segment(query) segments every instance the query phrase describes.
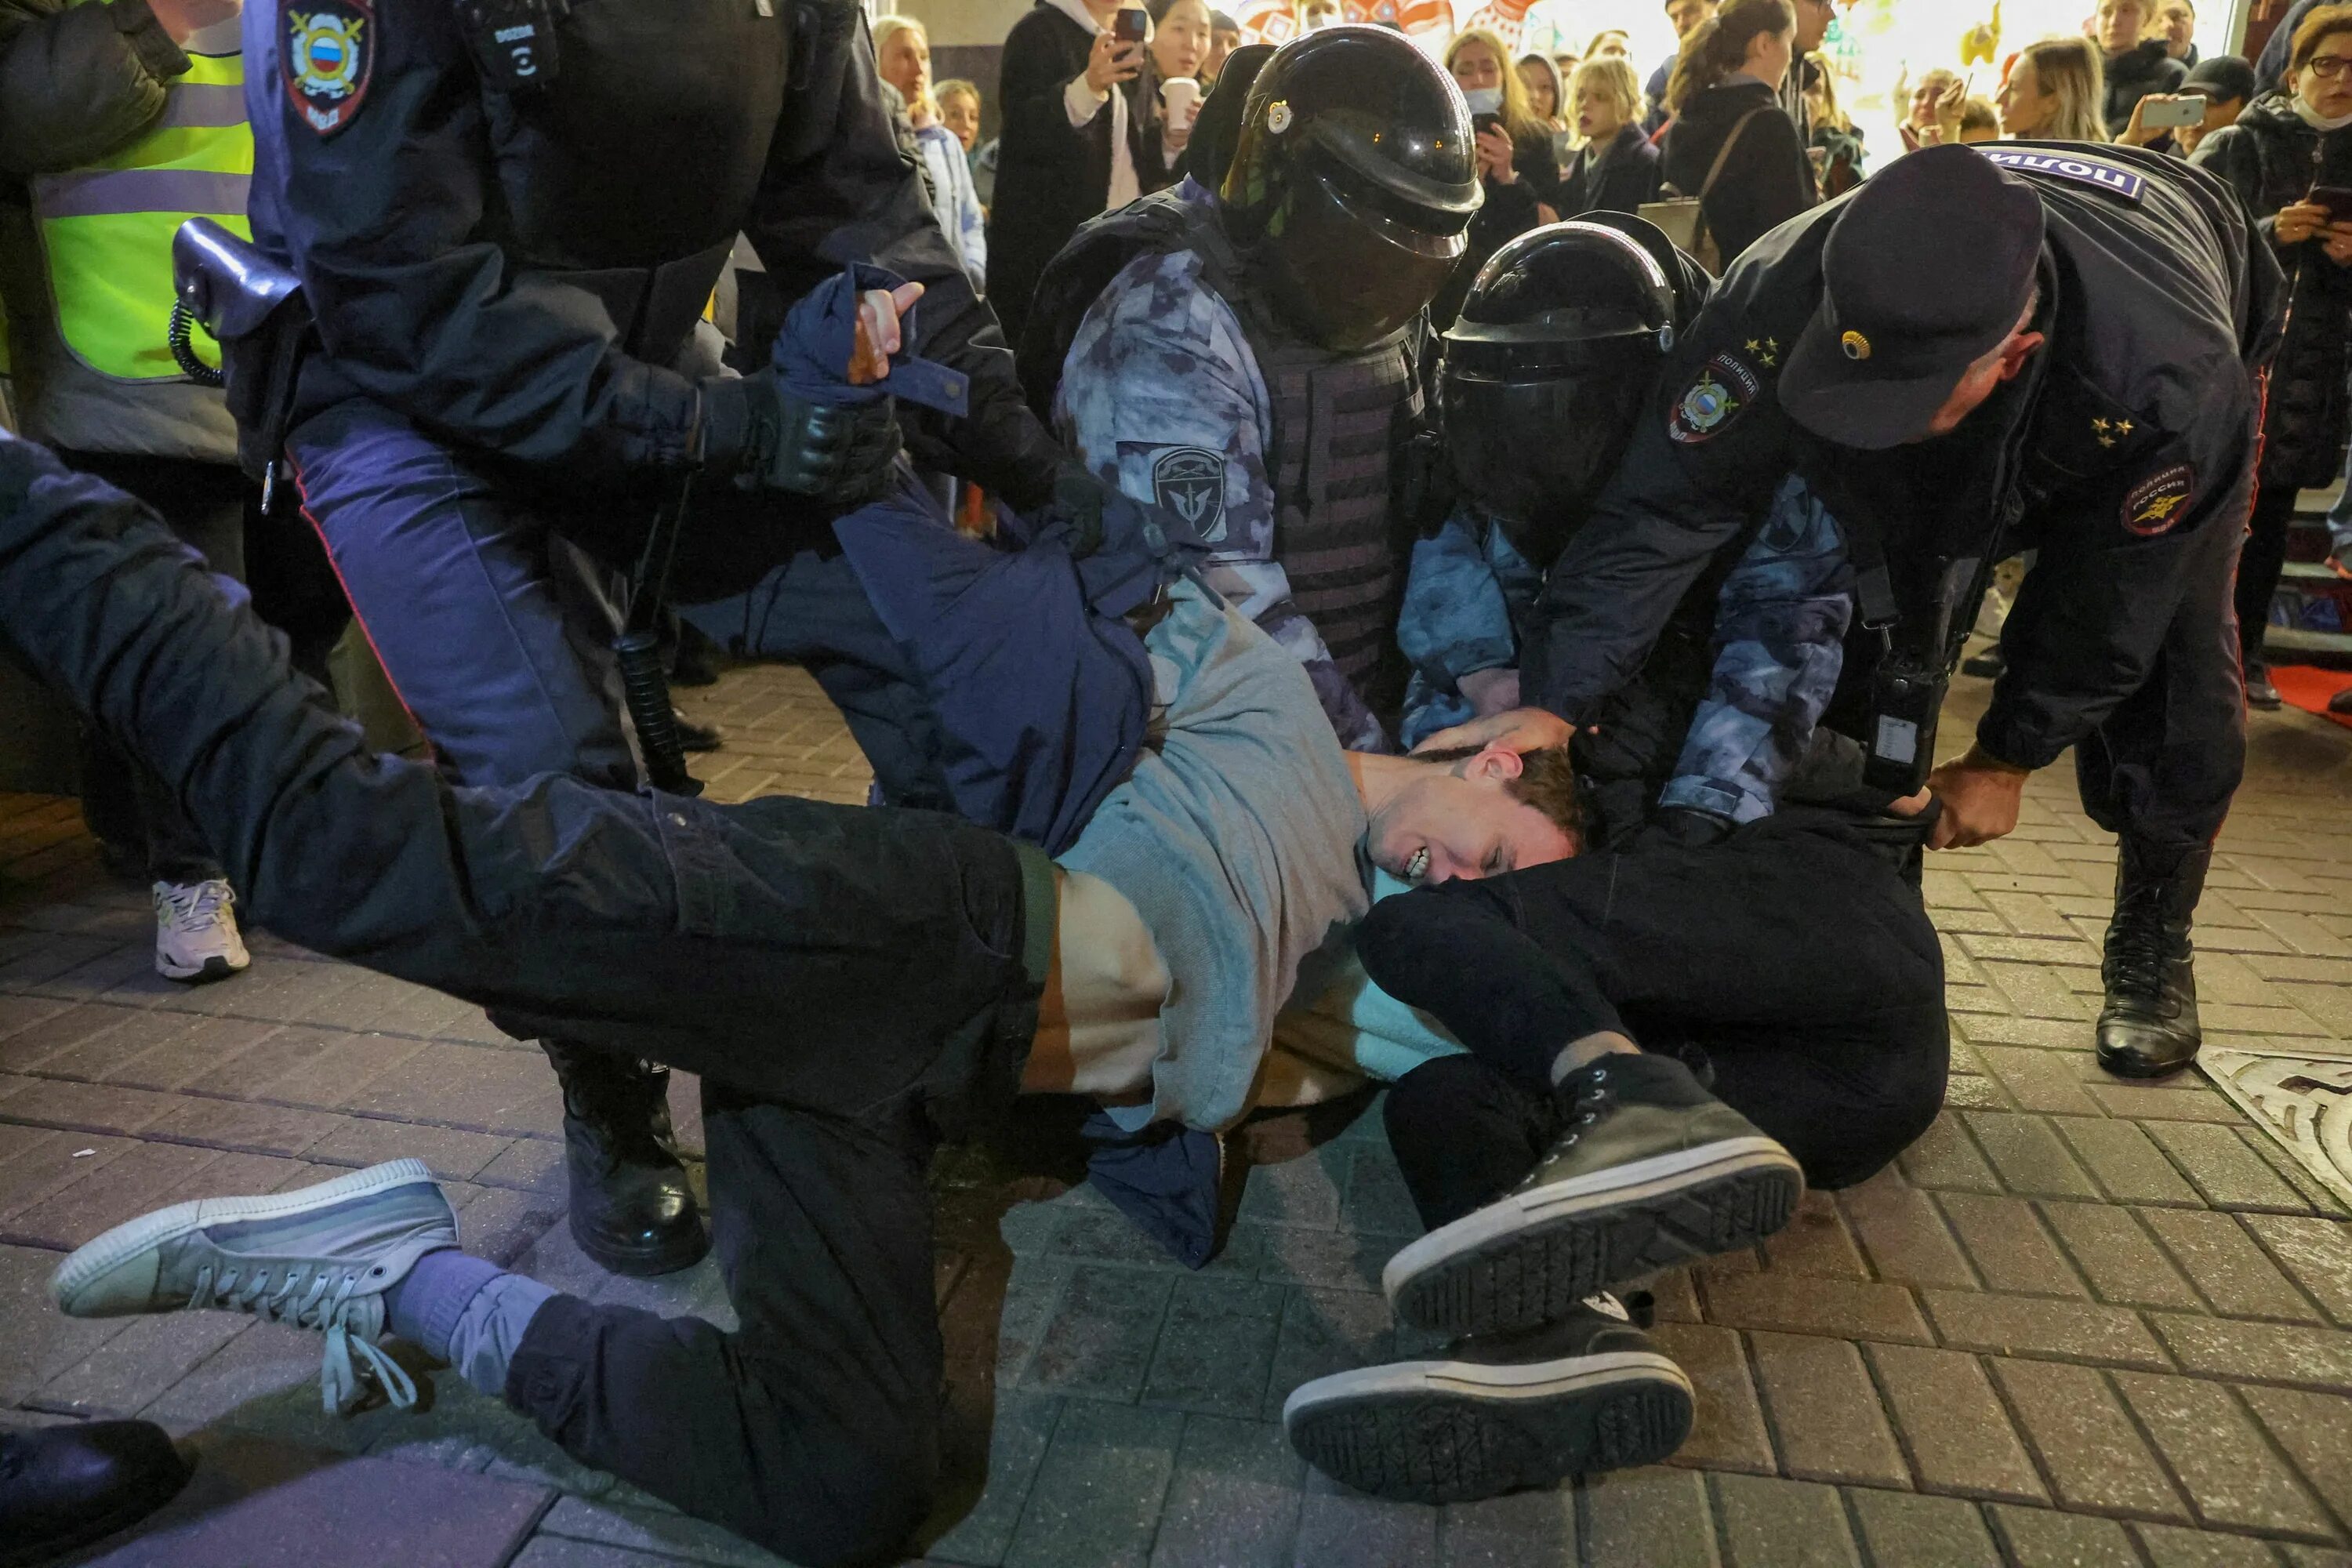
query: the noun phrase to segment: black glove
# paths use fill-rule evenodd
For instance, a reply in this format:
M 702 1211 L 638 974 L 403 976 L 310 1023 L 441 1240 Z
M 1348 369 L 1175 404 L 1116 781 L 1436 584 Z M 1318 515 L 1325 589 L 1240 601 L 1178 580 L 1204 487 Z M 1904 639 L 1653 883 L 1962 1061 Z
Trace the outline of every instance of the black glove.
M 786 391 L 772 367 L 740 378 L 709 377 L 702 382 L 699 456 L 705 470 L 730 478 L 740 489 L 774 489 L 846 506 L 873 500 L 887 488 L 890 468 L 905 444 L 891 397 L 859 405 L 835 405 L 806 401 Z

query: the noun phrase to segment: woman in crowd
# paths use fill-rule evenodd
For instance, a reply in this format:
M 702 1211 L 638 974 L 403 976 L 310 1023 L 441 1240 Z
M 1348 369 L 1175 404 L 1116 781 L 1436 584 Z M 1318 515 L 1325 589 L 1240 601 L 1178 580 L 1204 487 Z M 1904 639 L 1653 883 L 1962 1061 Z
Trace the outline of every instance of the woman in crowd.
M 1008 32 L 1001 59 L 1000 92 L 1003 117 L 998 173 L 991 212 L 991 303 L 1012 341 L 1017 341 L 1042 269 L 1082 222 L 1140 195 L 1148 136 L 1158 135 L 1146 85 L 1146 46 L 1116 41 L 1109 27 L 1119 0 L 1038 0 Z
M 2260 488 L 2238 570 L 2236 601 L 2248 703 L 2267 710 L 2281 705 L 2262 658 L 2269 610 L 2284 565 L 2287 534 L 2300 489 L 2334 484 L 2352 419 L 2347 392 L 2347 344 L 2352 344 L 2352 226 L 2312 196 L 2317 187 L 2352 187 L 2352 5 L 2323 6 L 2305 16 L 2293 38 L 2285 90 L 2257 99 L 2232 125 L 2205 137 L 2191 161 L 2230 181 L 2271 242 L 2290 280 L 2290 300 L 2284 342 L 2272 366 L 2263 426 Z
M 2109 140 L 2101 110 L 2105 91 L 2101 57 L 2090 40 L 2081 37 L 2053 37 L 2029 44 L 2021 53 L 1999 95 L 1997 104 L 2002 132 L 2010 138 L 2105 142 Z
M 1556 216 L 1559 179 L 1549 127 L 1532 114 L 1526 89 L 1499 36 L 1489 30 L 1475 27 L 1458 34 L 1446 47 L 1443 61 L 1463 90 L 1472 110 L 1485 201 L 1470 224 L 1464 262 L 1432 305 L 1433 318 L 1441 328 L 1450 324 L 1479 267 L 1505 243 Z
M 1569 129 L 1566 79 L 1550 58 L 1538 51 L 1521 55 L 1515 67 L 1528 99 L 1530 115 L 1554 132 L 1556 153 L 1559 145 L 1558 136 Z
M 1813 205 L 1814 190 L 1807 153 L 1790 117 L 1780 110 L 1779 92 L 1792 62 L 1794 16 L 1789 0 L 1729 0 L 1714 17 L 1701 24 L 1685 39 L 1669 81 L 1668 106 L 1675 117 L 1664 137 L 1662 170 L 1667 184 L 1700 201 L 1703 222 L 1726 267 L 1760 236 Z
M 1642 121 L 1645 107 L 1630 61 L 1622 57 L 1601 57 L 1582 63 L 1570 81 L 1570 99 L 1575 125 L 1585 144 L 1565 172 L 1558 211 L 1566 217 L 1598 209 L 1636 214 L 1643 204 L 1656 200 L 1661 181 L 1659 151 L 1643 132 Z
M 1211 46 L 1213 14 L 1206 0 L 1157 0 L 1150 48 L 1152 87 L 1160 132 L 1146 150 L 1157 155 L 1141 183 L 1146 192 L 1167 188 L 1181 177 L 1181 163 L 1200 102 L 1208 89 L 1200 77 Z M 1166 89 L 1171 81 L 1191 81 L 1196 89 L 1180 113 L 1171 103 Z
M 1801 68 L 1805 73 L 1803 88 L 1814 129 L 1811 153 L 1817 163 L 1822 195 L 1825 199 L 1841 195 L 1859 184 L 1864 174 L 1865 155 L 1863 136 L 1837 102 L 1832 65 L 1825 55 L 1816 52 L 1806 57 Z
M 963 141 L 943 121 L 930 85 L 928 36 L 922 24 L 909 16 L 893 16 L 878 18 L 873 28 L 878 74 L 904 97 L 919 153 L 929 174 L 935 209 L 976 290 L 984 289 L 987 267 L 985 216 L 971 175 Z M 971 112 L 976 132 L 977 101 Z

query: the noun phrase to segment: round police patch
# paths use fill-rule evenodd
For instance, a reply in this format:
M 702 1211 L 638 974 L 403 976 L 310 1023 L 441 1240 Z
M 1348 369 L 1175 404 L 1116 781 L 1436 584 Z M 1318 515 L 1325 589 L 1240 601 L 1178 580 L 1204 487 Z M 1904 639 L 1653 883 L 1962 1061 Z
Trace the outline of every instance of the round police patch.
M 1155 502 L 1186 522 L 1202 542 L 1220 542 L 1223 535 L 1226 458 L 1221 454 L 1202 447 L 1179 447 L 1163 449 L 1152 461 L 1151 475 Z
M 280 72 L 289 100 L 301 121 L 320 137 L 331 136 L 353 121 L 366 96 L 379 41 L 375 14 L 368 0 L 306 0 L 299 10 L 290 6 L 282 12 L 286 28 L 281 39 Z
M 2194 470 L 2186 464 L 2168 467 L 2137 484 L 2126 495 L 2120 513 L 2123 528 L 2135 536 L 2150 539 L 2168 532 L 2186 516 L 2195 498 Z
M 1737 356 L 1727 352 L 1713 355 L 1673 407 L 1669 416 L 1669 437 L 1679 444 L 1699 444 L 1719 434 L 1755 403 L 1760 388 L 1755 374 Z

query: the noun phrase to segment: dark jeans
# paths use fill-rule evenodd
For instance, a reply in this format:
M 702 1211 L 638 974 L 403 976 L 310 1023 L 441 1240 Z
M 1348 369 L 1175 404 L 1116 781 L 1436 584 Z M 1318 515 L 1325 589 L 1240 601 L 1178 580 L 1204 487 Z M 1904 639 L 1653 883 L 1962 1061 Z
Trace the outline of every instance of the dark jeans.
M 70 452 L 59 455 L 77 470 L 97 476 L 152 506 L 176 536 L 202 557 L 212 572 L 248 585 L 257 615 L 288 636 L 295 668 L 325 686 L 328 657 L 349 618 L 349 610 L 315 537 L 299 524 L 259 516 L 257 489 L 233 466 L 175 458 Z M 91 730 L 84 729 L 79 770 L 85 817 L 93 835 L 152 879 L 189 884 L 217 878 L 221 870 L 200 834 L 148 772 Z
M 2264 486 L 2252 507 L 2237 572 L 2234 598 L 2242 662 L 2250 672 L 2262 665 L 2269 610 L 2286 561 L 2288 536 L 2299 492 L 2295 486 Z
M 1651 1051 L 1698 1047 L 1714 1068 L 1716 1094 L 1790 1150 L 1813 1185 L 1834 1188 L 1867 1178 L 1927 1128 L 1942 1104 L 1949 1054 L 1940 947 L 1917 894 L 1884 858 L 1846 837 L 1829 813 L 1794 806 L 1706 847 L 1643 844 L 1626 852 L 1589 855 L 1480 881 L 1449 883 L 1380 902 L 1359 931 L 1359 952 L 1372 980 L 1400 1000 L 1434 1014 L 1476 1058 L 1522 1091 L 1547 1101 L 1551 1061 L 1569 1042 L 1600 1030 L 1622 1031 Z M 1418 1161 L 1398 1148 L 1417 1194 L 1494 1183 L 1493 1151 L 1463 1149 Z M 1512 1149 L 1502 1165 L 1518 1162 L 1502 1187 L 1525 1175 L 1535 1156 Z
M 105 732 L 152 767 L 210 838 L 254 923 L 306 946 L 505 1012 L 541 1033 L 659 1059 L 705 1076 L 714 1229 L 741 1328 L 736 1334 L 559 1297 L 535 1321 L 511 1373 L 509 1398 L 580 1457 L 808 1564 L 851 1561 L 887 1552 L 919 1518 L 934 1480 L 940 1363 L 923 1165 L 933 1139 L 1013 1096 L 1032 1036 L 1055 923 L 1050 864 L 1003 837 L 942 816 L 771 797 L 738 806 L 601 789 L 560 773 L 515 788 L 455 788 L 429 767 L 368 752 L 358 732 L 292 677 L 278 646 L 150 515 L 25 444 L 0 441 L 0 629 Z

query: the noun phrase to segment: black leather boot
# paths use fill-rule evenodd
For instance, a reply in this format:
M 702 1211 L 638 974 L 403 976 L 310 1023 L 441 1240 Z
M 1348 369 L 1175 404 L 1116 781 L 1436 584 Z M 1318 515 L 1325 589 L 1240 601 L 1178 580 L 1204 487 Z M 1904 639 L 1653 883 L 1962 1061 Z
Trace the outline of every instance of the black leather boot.
M 109 1421 L 0 1432 L 0 1568 L 46 1562 L 131 1525 L 167 1502 L 184 1485 L 190 1472 L 168 1436 L 159 1426 L 145 1421 Z
M 610 1271 L 636 1278 L 656 1276 L 691 1267 L 708 1252 L 709 1237 L 676 1145 L 667 1099 L 669 1073 L 635 1059 L 562 1042 L 543 1041 L 563 1089 L 571 1231 L 585 1254 Z
M 2144 845 L 2126 837 L 2119 845 L 2115 909 L 2106 934 L 2103 969 L 2105 1004 L 2096 1026 L 2098 1061 L 2109 1071 L 2128 1078 L 2154 1078 L 2176 1072 L 2194 1061 L 2201 1041 L 2195 990 L 2191 923 L 2212 854 L 2209 845 L 2188 849 Z

